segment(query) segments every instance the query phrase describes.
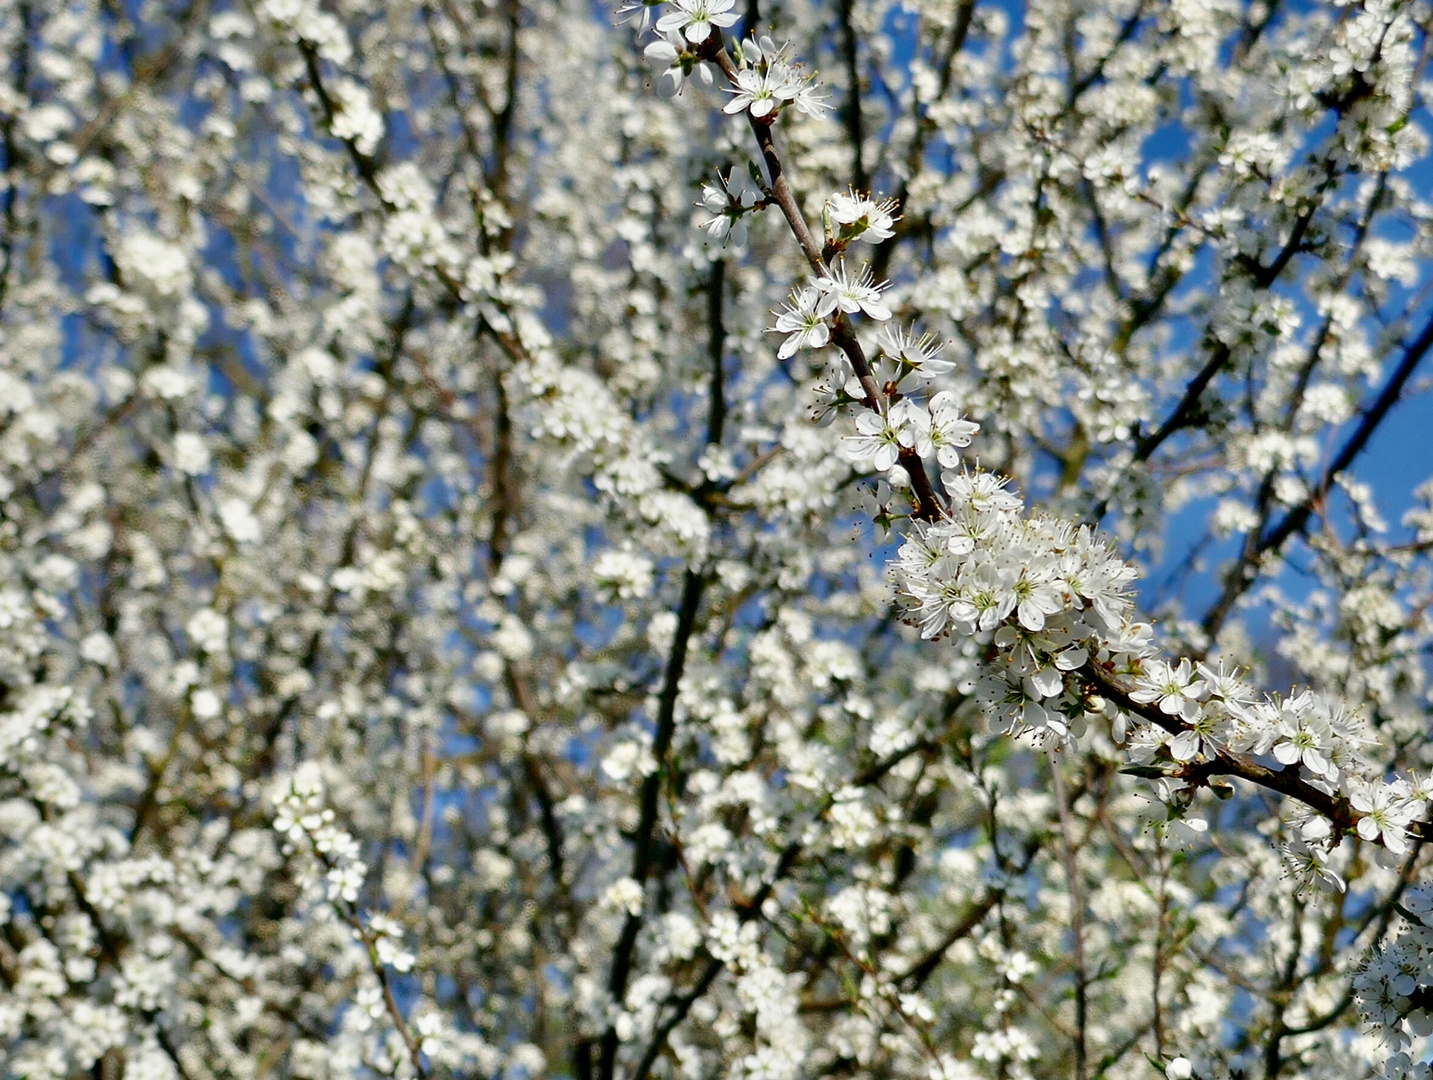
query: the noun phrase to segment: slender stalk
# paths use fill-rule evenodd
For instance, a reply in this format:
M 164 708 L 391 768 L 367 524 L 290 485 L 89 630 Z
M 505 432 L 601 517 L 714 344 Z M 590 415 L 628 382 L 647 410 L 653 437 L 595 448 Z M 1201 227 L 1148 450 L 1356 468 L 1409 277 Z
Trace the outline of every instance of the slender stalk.
M 1075 980 L 1074 997 L 1076 1020 L 1074 1039 L 1076 1080 L 1085 1080 L 1087 1049 L 1087 998 L 1088 972 L 1085 958 L 1083 897 L 1075 848 L 1073 841 L 1069 800 L 1058 757 L 1053 757 L 1050 763 L 1061 834 L 1061 856 L 1070 892 L 1071 922 L 1074 950 Z
M 747 116 L 765 165 L 772 197 L 784 216 L 792 233 L 813 271 L 819 276 L 829 276 L 830 272 L 787 179 L 781 157 L 776 147 L 770 118 L 757 118 L 748 111 Z M 885 395 L 876 382 L 872 368 L 848 318 L 838 310 L 833 317 L 831 340 L 845 355 L 864 392 L 864 405 L 879 413 Z M 934 521 L 943 516 L 943 510 L 920 455 L 911 448 L 901 447 L 898 460 L 911 479 L 914 513 L 919 520 Z M 721 42 L 720 35 L 714 32 L 704 46 L 729 80 L 735 83 L 737 69 Z

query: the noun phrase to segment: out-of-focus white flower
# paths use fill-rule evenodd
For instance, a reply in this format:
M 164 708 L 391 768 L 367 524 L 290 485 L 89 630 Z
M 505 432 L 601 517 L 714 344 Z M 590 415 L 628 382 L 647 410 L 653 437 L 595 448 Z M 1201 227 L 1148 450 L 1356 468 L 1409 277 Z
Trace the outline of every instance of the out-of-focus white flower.
M 710 89 L 715 83 L 715 74 L 710 64 L 700 60 L 687 50 L 685 37 L 677 30 L 659 30 L 660 38 L 645 46 L 644 56 L 647 61 L 662 71 L 658 79 L 658 90 L 661 96 L 669 98 L 677 96 L 683 89 L 687 80 L 694 77 L 704 88 Z

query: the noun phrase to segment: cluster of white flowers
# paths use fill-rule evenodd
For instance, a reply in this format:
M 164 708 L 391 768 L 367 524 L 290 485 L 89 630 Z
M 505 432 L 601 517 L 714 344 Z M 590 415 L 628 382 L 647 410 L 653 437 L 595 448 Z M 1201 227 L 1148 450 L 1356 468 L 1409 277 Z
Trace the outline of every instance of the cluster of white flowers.
M 319 56 L 336 64 L 344 64 L 352 57 L 352 50 L 347 31 L 342 23 L 333 15 L 323 10 L 317 0 L 264 0 L 258 6 L 258 13 L 287 33 L 291 34 L 299 41 L 312 45 Z
M 654 569 L 650 559 L 629 551 L 608 551 L 602 553 L 593 563 L 593 577 L 615 602 L 646 596 L 654 584 Z
M 848 458 L 858 469 L 888 472 L 894 467 L 901 448 L 913 449 L 922 459 L 934 456 L 942 467 L 949 469 L 959 464 L 959 450 L 970 445 L 979 428 L 975 423 L 960 416 L 952 391 L 940 391 L 923 404 L 906 397 L 889 406 L 884 416 L 870 412 L 859 413 L 855 419 L 856 434 L 844 436 L 842 442 Z
M 1314 798 L 1324 794 L 1347 821 L 1320 817 L 1307 821 L 1285 849 L 1291 866 L 1303 879 L 1343 889 L 1343 882 L 1326 864 L 1328 852 L 1342 840 L 1333 827 L 1349 828 L 1397 856 L 1410 850 L 1409 826 L 1427 830 L 1433 794 L 1429 778 L 1384 777 L 1363 751 L 1369 741 L 1353 718 L 1309 690 L 1257 700 L 1254 689 L 1221 667 L 1162 659 L 1149 625 L 1134 620 L 1131 588 L 1137 574 L 1087 526 L 1076 527 L 1053 516 L 1026 516 L 1023 502 L 990 473 L 946 471 L 941 477 L 950 502 L 944 518 L 932 524 L 914 523 L 890 569 L 894 584 L 923 638 L 977 639 L 988 652 L 972 685 L 996 732 L 1035 738 L 1057 749 L 1074 750 L 1094 716 L 1107 715 L 1115 743 L 1126 747 L 1132 764 L 1161 776 L 1158 794 L 1181 817 L 1206 766 L 1227 764 L 1228 754 L 1272 759 L 1282 767 L 1281 777 L 1299 779 Z
M 914 524 L 890 569 L 894 582 L 923 638 L 980 636 L 995 643 L 999 657 L 986 666 L 976 690 L 998 730 L 1017 735 L 1030 731 L 1064 745 L 1082 733 L 1086 702 L 1067 692 L 1066 673 L 1078 670 L 1101 648 L 1113 648 L 1118 655 L 1145 655 L 1140 628 L 1130 626 L 1132 571 L 1085 527 L 1076 528 L 1051 517 L 1024 517 L 1022 501 L 990 473 L 948 471 L 941 477 L 950 502 L 946 518 L 931 525 Z
M 789 104 L 808 116 L 819 117 L 830 109 L 814 82 L 814 77 L 803 73 L 791 59 L 789 44 L 778 47 L 772 39 L 764 36 L 760 40 L 748 39 L 738 44 L 734 50 L 737 67 L 734 78 L 735 85 L 726 90 L 734 96 L 724 107 L 725 113 L 732 114 L 748 111 L 754 119 L 769 122 L 775 119 L 782 107 Z
M 967 1080 L 1105 1074 L 1346 1077 L 1427 1075 L 1432 481 L 1400 521 L 1387 420 L 1417 431 L 1433 227 L 1427 184 L 1427 6 L 1413 0 L 1023 2 L 622 0 L 642 44 L 587 5 L 252 2 L 173 20 L 163 6 L 68 0 L 0 14 L 0 614 L 0 1073 L 32 1079 L 206 1080 L 491 1077 Z
M 1386 1068 L 1387 1076 L 1420 1080 L 1429 1076 L 1429 1062 L 1419 1061 L 1408 1053 L 1412 1038 L 1433 1035 L 1433 885 L 1424 884 L 1409 889 L 1401 898 L 1399 928 L 1388 942 L 1375 950 L 1354 976 L 1353 989 L 1366 1021 L 1390 1044 L 1393 1053 Z
M 854 415 L 855 433 L 841 438 L 846 458 L 860 470 L 884 473 L 899 486 L 909 486 L 910 476 L 897 462 L 904 452 L 923 460 L 934 456 L 940 468 L 951 469 L 960 463 L 959 450 L 969 446 L 980 427 L 962 415 L 954 392 L 942 390 L 923 401 L 910 395 L 953 368 L 941 355 L 944 347 L 932 336 L 893 323 L 882 327 L 876 338 L 877 360 L 871 371 L 881 396 L 873 401 L 845 354 L 830 365 L 821 394 L 825 405 L 817 415 L 831 416 L 834 410 L 857 401 L 867 406 Z M 776 355 L 787 360 L 802 348 L 821 349 L 832 340 L 832 319 L 859 314 L 883 324 L 894 318 L 882 295 L 889 283 L 875 281 L 869 265 L 852 274 L 842 258 L 828 272 L 793 290 L 785 307 L 777 313 L 771 331 L 787 335 Z M 890 236 L 890 207 L 861 196 L 837 193 L 827 202 L 827 243 L 841 248 L 860 235 L 878 239 Z M 832 222 L 839 226 L 839 235 L 832 235 Z
M 321 771 L 317 763 L 307 762 L 298 768 L 277 799 L 273 828 L 284 838 L 284 854 L 314 856 L 322 872 L 322 896 L 330 902 L 357 903 L 368 871 L 367 865 L 359 858 L 360 848 L 356 838 L 335 823 L 335 811 L 324 803 L 325 788 Z
M 812 75 L 806 74 L 791 58 L 789 45 L 777 46 L 773 39 L 764 35 L 759 41 L 752 37 L 735 45 L 729 63 L 733 63 L 730 86 L 723 89 L 734 96 L 723 106 L 727 114 L 747 113 L 758 122 L 772 123 L 787 104 L 810 117 L 819 117 L 830 110 Z M 693 76 L 705 89 L 714 86 L 713 53 L 708 46 L 715 28 L 719 47 L 720 29 L 735 24 L 734 0 L 673 0 L 673 10 L 656 20 L 657 39 L 646 46 L 643 56 L 661 72 L 657 86 L 664 97 L 676 97 Z
M 333 88 L 335 114 L 329 129 L 335 137 L 352 141 L 361 154 L 373 154 L 384 134 L 383 117 L 374 106 L 366 89 L 352 80 L 345 79 L 337 82 Z

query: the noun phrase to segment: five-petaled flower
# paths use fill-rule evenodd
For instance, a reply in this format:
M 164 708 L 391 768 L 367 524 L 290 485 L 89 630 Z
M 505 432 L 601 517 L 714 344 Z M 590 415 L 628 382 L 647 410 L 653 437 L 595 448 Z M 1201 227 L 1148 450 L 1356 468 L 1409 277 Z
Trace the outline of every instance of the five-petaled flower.
M 827 206 L 831 221 L 839 227 L 841 237 L 848 240 L 860 237 L 870 241 L 879 241 L 891 238 L 894 234 L 895 211 L 898 204 L 893 200 L 885 200 L 878 202 L 865 195 L 859 195 L 852 190 L 845 193 L 835 193 L 828 199 Z
M 787 79 L 782 77 L 773 69 L 763 73 L 752 68 L 736 72 L 736 89 L 727 88 L 726 92 L 736 95 L 724 107 L 724 113 L 735 114 L 749 107 L 752 117 L 763 118 L 773 113 L 782 102 L 793 99 L 800 88 Z
M 869 266 L 864 266 L 859 274 L 853 278 L 848 274 L 843 260 L 830 270 L 829 276 L 818 278 L 814 284 L 821 297 L 817 310 L 823 316 L 828 316 L 838 309 L 845 314 L 853 314 L 859 311 L 876 320 L 885 321 L 892 317 L 891 309 L 882 302 L 880 294 L 887 287 L 887 283 L 876 283 Z
M 1361 814 L 1356 826 L 1359 836 L 1368 841 L 1381 840 L 1382 845 L 1395 855 L 1407 853 L 1409 842 L 1405 828 L 1417 815 L 1419 809 L 1403 799 L 1392 785 L 1375 780 L 1357 782 L 1352 786 L 1349 798 L 1354 810 Z
M 829 329 L 824 316 L 817 310 L 820 296 L 816 290 L 811 288 L 801 288 L 794 291 L 786 307 L 778 313 L 773 331 L 789 335 L 778 351 L 778 359 L 789 359 L 799 348 L 819 348 L 825 345 L 829 339 Z
M 697 59 L 695 55 L 686 49 L 686 42 L 680 32 L 673 30 L 663 30 L 659 28 L 660 38 L 647 45 L 643 54 L 646 60 L 662 70 L 658 83 L 658 92 L 664 97 L 673 97 L 681 92 L 687 79 L 694 77 L 706 88 L 714 86 L 715 79 L 710 65 Z
M 694 44 L 701 44 L 709 37 L 712 27 L 726 28 L 736 23 L 738 16 L 732 11 L 736 0 L 672 0 L 673 10 L 662 16 L 657 23 L 658 31 L 681 31 L 687 40 Z
M 1305 692 L 1280 703 L 1275 739 L 1271 753 L 1282 765 L 1293 765 L 1301 762 L 1311 773 L 1321 776 L 1337 776 L 1331 758 L 1334 742 L 1333 732 L 1326 716 L 1315 710 L 1312 695 Z
M 979 430 L 979 425 L 961 416 L 955 394 L 950 391 L 941 391 L 931 398 L 928 406 L 930 421 L 928 436 L 940 465 L 945 468 L 954 468 L 960 461 L 959 450 L 969 446 Z
M 1204 693 L 1205 685 L 1202 680 L 1195 678 L 1191 662 L 1185 657 L 1176 667 L 1158 659 L 1148 661 L 1138 685 L 1130 694 L 1131 699 L 1142 704 L 1156 704 L 1163 714 L 1191 720 L 1198 714 L 1198 698 Z
M 855 423 L 857 434 L 843 437 L 842 446 L 849 460 L 859 468 L 863 467 L 882 472 L 888 471 L 896 464 L 902 444 L 902 428 L 876 412 L 865 411 L 856 417 Z

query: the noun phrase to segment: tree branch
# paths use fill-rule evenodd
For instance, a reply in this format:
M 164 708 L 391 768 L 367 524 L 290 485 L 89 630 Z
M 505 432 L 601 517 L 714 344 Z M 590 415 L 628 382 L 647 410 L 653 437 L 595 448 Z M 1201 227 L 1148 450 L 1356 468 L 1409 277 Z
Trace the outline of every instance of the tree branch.
M 1182 774 L 1173 774 L 1189 780 L 1196 788 L 1215 776 L 1230 776 L 1240 778 L 1303 803 L 1327 818 L 1333 824 L 1335 837 L 1340 838 L 1352 830 L 1360 816 L 1344 796 L 1330 794 L 1303 779 L 1298 765 L 1272 769 L 1248 757 L 1221 750 L 1208 760 L 1186 764 Z M 1183 723 L 1152 705 L 1142 704 L 1133 700 L 1128 689 L 1103 665 L 1090 661 L 1079 671 L 1098 689 L 1099 693 L 1125 711 L 1155 725 L 1172 734 L 1178 734 L 1187 730 Z M 1433 822 L 1417 821 L 1409 824 L 1407 831 L 1415 840 L 1433 840 Z
M 1240 560 L 1226 581 L 1221 595 L 1202 621 L 1203 628 L 1211 637 L 1217 633 L 1239 596 L 1247 590 L 1254 569 L 1265 554 L 1279 551 L 1288 539 L 1305 528 L 1313 516 L 1315 506 L 1324 500 L 1336 480 L 1356 459 L 1401 396 L 1406 384 L 1433 343 L 1433 318 L 1430 319 L 1417 338 L 1407 346 L 1402 357 L 1376 398 L 1363 410 L 1360 423 L 1325 469 L 1318 484 L 1304 501 L 1289 510 L 1281 520 L 1258 540 L 1246 558 Z

